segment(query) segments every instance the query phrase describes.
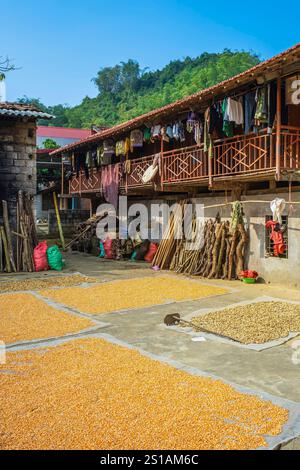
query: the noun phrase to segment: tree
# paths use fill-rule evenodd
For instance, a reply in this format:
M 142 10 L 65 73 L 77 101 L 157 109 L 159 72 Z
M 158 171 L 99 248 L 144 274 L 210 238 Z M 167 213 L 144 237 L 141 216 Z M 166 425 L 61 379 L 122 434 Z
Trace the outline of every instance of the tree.
M 15 65 L 11 63 L 9 58 L 8 57 L 4 58 L 3 56 L 0 56 L 0 80 L 3 80 L 5 77 L 5 73 L 15 70 L 17 70 L 16 69 Z
M 49 138 L 45 140 L 43 145 L 45 149 L 56 149 L 60 147 L 57 143 L 57 142 L 50 138 Z

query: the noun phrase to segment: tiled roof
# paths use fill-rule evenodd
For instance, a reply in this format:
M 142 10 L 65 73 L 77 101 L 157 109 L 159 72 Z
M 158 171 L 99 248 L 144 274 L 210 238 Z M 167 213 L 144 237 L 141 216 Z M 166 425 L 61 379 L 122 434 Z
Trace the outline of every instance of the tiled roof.
M 21 104 L 17 103 L 11 103 L 5 102 L 0 104 L 0 115 L 12 117 L 27 117 L 37 119 L 51 119 L 54 117 L 47 113 L 42 112 L 38 108 L 34 106 Z
M 37 126 L 37 136 L 40 137 L 56 138 L 79 139 L 83 139 L 88 137 L 92 134 L 91 130 L 84 129 L 68 128 L 61 127 L 43 126 Z
M 252 81 L 260 74 L 271 71 L 279 70 L 286 60 L 295 56 L 300 60 L 300 42 L 289 49 L 233 77 L 201 91 L 177 101 L 123 123 L 117 125 L 97 134 L 91 136 L 81 141 L 61 148 L 54 151 L 53 154 L 62 153 L 74 150 L 86 145 L 95 143 L 107 138 L 129 131 L 148 122 L 157 121 L 167 115 L 172 113 L 184 111 L 188 108 L 205 101 L 215 96 L 219 93 L 229 92 L 237 87 Z

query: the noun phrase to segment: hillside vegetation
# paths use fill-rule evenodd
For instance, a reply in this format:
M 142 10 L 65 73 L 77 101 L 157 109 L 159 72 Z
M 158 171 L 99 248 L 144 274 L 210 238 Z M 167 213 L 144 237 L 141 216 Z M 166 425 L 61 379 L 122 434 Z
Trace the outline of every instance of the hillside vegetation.
M 88 128 L 92 125 L 105 126 L 111 126 L 127 120 L 177 100 L 208 87 L 242 72 L 259 63 L 259 58 L 256 54 L 249 52 L 233 52 L 227 49 L 220 53 L 204 53 L 194 59 L 188 57 L 183 60 L 175 60 L 171 62 L 161 70 L 154 71 L 142 70 L 138 62 L 131 60 L 119 64 L 113 67 L 108 67 L 101 69 L 93 80 L 99 92 L 96 98 L 85 97 L 79 106 L 72 107 L 60 105 L 45 107 L 39 99 L 21 98 L 21 102 L 34 103 L 44 110 L 56 116 L 51 122 L 41 122 L 46 125 L 84 128 Z

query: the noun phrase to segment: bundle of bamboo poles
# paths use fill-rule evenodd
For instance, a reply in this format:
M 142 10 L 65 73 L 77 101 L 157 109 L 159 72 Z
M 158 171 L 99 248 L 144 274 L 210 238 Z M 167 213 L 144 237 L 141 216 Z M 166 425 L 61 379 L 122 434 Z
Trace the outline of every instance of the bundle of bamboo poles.
M 27 272 L 34 272 L 33 251 L 38 242 L 32 206 L 32 197 L 20 191 L 17 198 L 16 208 L 17 212 L 16 221 L 11 222 L 9 218 L 7 201 L 2 201 L 3 215 L 3 224 L 0 228 L 0 271 L 9 273 L 22 271 Z M 16 231 L 11 230 L 11 226 L 16 227 Z
M 179 243 L 180 243 L 180 240 L 177 240 L 176 235 L 177 230 L 182 230 L 182 222 L 184 206 L 186 203 L 186 201 L 181 201 L 177 206 L 175 210 L 171 215 L 168 225 L 167 229 L 163 235 L 163 239 L 160 245 L 152 264 L 154 266 L 158 266 L 162 269 L 168 269 L 171 264 Z
M 237 216 L 233 212 L 231 224 L 229 221 L 222 221 L 218 215 L 215 220 L 211 219 L 205 221 L 202 227 L 197 223 L 196 216 L 191 219 L 188 230 L 185 237 L 181 240 L 169 240 L 163 241 L 159 249 L 153 264 L 163 269 L 169 269 L 176 272 L 191 275 L 195 275 L 211 279 L 226 279 L 230 280 L 239 278 L 239 274 L 245 269 L 245 255 L 248 242 L 248 234 L 244 222 L 243 214 L 241 211 Z M 173 233 L 172 228 L 172 223 L 170 223 L 170 237 Z M 240 210 L 242 206 L 237 206 Z

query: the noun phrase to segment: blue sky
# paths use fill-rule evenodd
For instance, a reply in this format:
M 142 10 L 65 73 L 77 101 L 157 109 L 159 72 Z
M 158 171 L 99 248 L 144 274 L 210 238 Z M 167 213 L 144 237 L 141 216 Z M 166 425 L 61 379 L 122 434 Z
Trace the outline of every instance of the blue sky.
M 261 54 L 261 58 L 268 58 L 299 42 L 299 23 L 300 3 L 295 1 L 289 2 L 287 8 L 277 1 L 251 2 L 232 1 L 160 0 L 49 0 L 45 2 L 34 0 L 11 0 L 1 3 L 1 36 L 0 55 L 9 55 L 21 69 L 7 75 L 7 99 L 12 101 L 24 95 L 40 98 L 45 104 L 67 103 L 71 105 L 78 104 L 85 95 L 96 96 L 96 90 L 91 80 L 101 67 L 110 66 L 130 58 L 138 60 L 142 67 L 160 68 L 173 59 L 182 58 L 188 55 L 194 57 L 205 51 L 212 52 L 221 51 L 225 48 L 251 50 Z M 245 5 L 245 12 L 240 8 Z

